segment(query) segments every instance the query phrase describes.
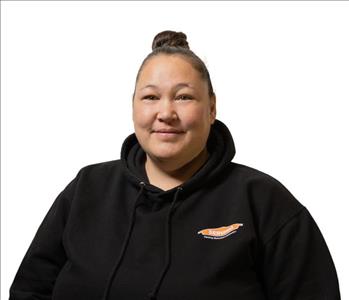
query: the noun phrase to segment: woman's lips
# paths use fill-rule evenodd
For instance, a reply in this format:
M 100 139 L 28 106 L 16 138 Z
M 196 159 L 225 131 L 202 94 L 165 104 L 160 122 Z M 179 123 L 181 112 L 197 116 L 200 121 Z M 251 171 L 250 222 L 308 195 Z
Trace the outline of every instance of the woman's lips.
M 156 136 L 163 138 L 171 138 L 179 136 L 184 133 L 182 132 L 153 132 L 157 135 Z

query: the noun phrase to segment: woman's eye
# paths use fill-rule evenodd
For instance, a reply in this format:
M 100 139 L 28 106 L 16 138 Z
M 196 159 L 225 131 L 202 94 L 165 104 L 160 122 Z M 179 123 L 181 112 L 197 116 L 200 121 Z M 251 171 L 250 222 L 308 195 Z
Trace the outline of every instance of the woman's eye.
M 148 96 L 144 96 L 143 99 L 147 99 L 154 100 L 154 98 L 157 96 L 151 95 L 146 95 Z
M 182 99 L 180 100 L 187 99 L 192 99 L 192 97 L 188 95 L 181 95 L 177 97 Z

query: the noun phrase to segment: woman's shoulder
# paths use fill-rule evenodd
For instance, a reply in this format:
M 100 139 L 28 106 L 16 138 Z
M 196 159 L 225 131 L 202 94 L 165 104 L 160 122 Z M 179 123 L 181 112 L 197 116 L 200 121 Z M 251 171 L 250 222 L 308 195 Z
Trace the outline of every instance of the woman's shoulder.
M 260 190 L 260 192 L 271 192 L 271 190 L 275 191 L 280 190 L 278 191 L 288 194 L 292 194 L 286 187 L 283 182 L 273 175 L 262 170 L 243 164 L 234 162 L 230 162 L 230 176 L 236 181 L 237 181 L 246 188 L 252 190 Z
M 289 189 L 287 183 L 282 182 L 272 175 L 258 169 L 242 164 L 232 162 L 230 167 L 231 169 L 231 176 L 237 180 L 237 186 L 239 186 L 240 194 L 244 195 L 244 199 L 249 203 L 246 204 L 250 207 L 251 212 L 259 226 L 258 227 L 263 229 L 263 234 L 265 241 L 271 236 L 280 228 L 297 216 L 303 211 L 307 211 L 306 207 L 298 199 Z
M 101 173 L 105 173 L 114 172 L 121 168 L 121 159 L 117 159 L 115 160 L 103 161 L 84 165 L 79 169 L 78 173 L 84 176 L 89 175 L 101 175 Z
M 122 163 L 121 159 L 114 159 L 116 160 L 103 161 L 84 165 L 79 168 L 76 174 L 74 181 L 82 183 L 86 183 L 90 185 L 96 185 L 94 184 L 102 183 L 107 180 L 108 181 L 114 178 L 122 176 Z
M 267 181 L 275 183 L 282 183 L 272 175 L 260 169 L 244 164 L 231 161 L 229 166 L 231 171 L 234 175 L 234 176 L 238 176 L 241 180 L 246 180 L 250 181 L 261 180 Z

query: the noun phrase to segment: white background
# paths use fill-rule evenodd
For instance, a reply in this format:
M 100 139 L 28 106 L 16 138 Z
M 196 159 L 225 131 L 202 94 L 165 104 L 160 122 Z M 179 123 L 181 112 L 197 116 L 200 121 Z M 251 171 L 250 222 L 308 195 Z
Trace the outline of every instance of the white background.
M 125 2 L 13 1 L 1 3 L 1 98 L 2 160 L 1 255 L 2 299 L 8 299 L 8 290 L 21 261 L 41 221 L 58 194 L 76 174 L 81 166 L 120 158 L 121 143 L 133 131 L 131 99 L 137 71 L 142 61 L 150 51 L 153 37 L 162 30 L 183 31 L 187 36 L 191 49 L 199 55 L 207 65 L 217 97 L 217 118 L 227 125 L 233 136 L 237 152 L 233 161 L 256 168 L 280 180 L 312 214 L 324 236 L 336 266 L 343 300 L 349 297 L 348 281 L 349 277 L 347 226 L 348 217 L 349 121 L 348 115 L 349 91 L 349 2 L 289 2 Z

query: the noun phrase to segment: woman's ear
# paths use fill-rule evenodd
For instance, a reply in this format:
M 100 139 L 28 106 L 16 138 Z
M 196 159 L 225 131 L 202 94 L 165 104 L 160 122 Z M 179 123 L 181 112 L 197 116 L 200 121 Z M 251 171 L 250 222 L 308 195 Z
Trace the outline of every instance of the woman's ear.
M 215 94 L 211 96 L 210 97 L 210 119 L 211 125 L 213 124 L 216 118 L 216 96 Z

